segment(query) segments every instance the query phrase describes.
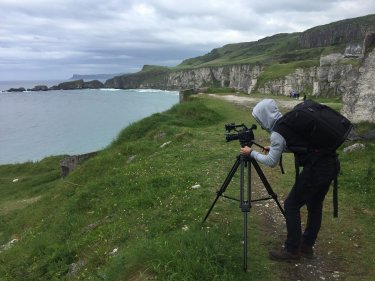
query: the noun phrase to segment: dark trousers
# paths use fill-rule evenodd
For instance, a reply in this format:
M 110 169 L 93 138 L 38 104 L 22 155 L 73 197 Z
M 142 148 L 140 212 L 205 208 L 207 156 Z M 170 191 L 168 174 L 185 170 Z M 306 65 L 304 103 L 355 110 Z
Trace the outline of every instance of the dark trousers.
M 335 158 L 326 156 L 322 156 L 318 157 L 314 156 L 305 165 L 302 171 L 299 175 L 284 204 L 286 217 L 287 237 L 285 244 L 286 249 L 293 252 L 299 249 L 301 243 L 311 246 L 315 244 L 321 225 L 323 202 L 335 173 L 336 168 L 335 163 Z M 308 212 L 306 227 L 302 235 L 301 224 L 300 208 L 306 204 Z

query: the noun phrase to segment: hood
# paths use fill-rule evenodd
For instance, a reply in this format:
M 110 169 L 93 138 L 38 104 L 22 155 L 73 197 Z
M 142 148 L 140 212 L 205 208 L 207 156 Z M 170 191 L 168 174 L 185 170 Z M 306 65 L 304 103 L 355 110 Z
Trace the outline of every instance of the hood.
M 271 132 L 277 120 L 282 117 L 282 115 L 279 111 L 276 102 L 272 99 L 265 99 L 261 101 L 253 108 L 252 115 L 261 126 L 269 132 Z

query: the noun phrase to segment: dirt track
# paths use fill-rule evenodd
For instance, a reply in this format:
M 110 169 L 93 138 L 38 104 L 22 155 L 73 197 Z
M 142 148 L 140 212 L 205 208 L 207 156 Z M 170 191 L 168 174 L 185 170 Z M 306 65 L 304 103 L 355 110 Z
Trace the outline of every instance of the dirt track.
M 207 94 L 210 96 L 225 100 L 233 103 L 248 107 L 250 108 L 251 107 L 256 103 L 262 100 L 262 98 L 247 97 L 231 95 L 225 95 Z M 296 105 L 301 102 L 301 100 L 291 99 L 289 100 L 276 100 L 278 106 L 290 109 L 294 107 Z

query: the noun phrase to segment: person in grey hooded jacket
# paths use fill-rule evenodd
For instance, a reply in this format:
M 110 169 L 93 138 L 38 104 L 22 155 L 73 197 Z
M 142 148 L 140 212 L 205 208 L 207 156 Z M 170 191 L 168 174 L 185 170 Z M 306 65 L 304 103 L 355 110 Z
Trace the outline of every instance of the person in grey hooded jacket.
M 287 237 L 283 249 L 269 252 L 270 259 L 285 261 L 298 260 L 302 255 L 309 258 L 313 258 L 313 248 L 321 225 L 323 202 L 335 172 L 335 161 L 333 157 L 318 154 L 314 152 L 310 152 L 305 155 L 294 155 L 306 159 L 303 170 L 298 177 L 289 194 L 284 203 L 285 214 L 287 230 Z M 241 154 L 250 156 L 260 163 L 271 167 L 275 167 L 279 163 L 282 153 L 288 150 L 288 144 L 286 140 L 290 138 L 275 131 L 278 122 L 282 116 L 277 106 L 276 102 L 272 99 L 264 99 L 257 104 L 253 109 L 252 114 L 255 119 L 262 127 L 270 133 L 270 145 L 267 149 L 268 153 L 264 154 L 258 152 L 247 146 L 241 148 Z M 300 208 L 306 204 L 308 211 L 308 215 L 306 227 L 302 235 L 301 226 Z
M 262 154 L 253 150 L 249 147 L 241 148 L 241 153 L 248 154 L 253 158 L 259 162 L 266 165 L 271 167 L 275 167 L 279 162 L 280 158 L 282 154 L 286 149 L 286 142 L 283 136 L 278 133 L 273 131 L 273 129 L 276 123 L 282 116 L 278 109 L 276 102 L 272 99 L 264 99 L 256 105 L 253 109 L 252 115 L 255 119 L 261 126 L 264 129 L 271 134 L 270 137 L 270 141 L 271 143 L 269 151 L 267 155 Z

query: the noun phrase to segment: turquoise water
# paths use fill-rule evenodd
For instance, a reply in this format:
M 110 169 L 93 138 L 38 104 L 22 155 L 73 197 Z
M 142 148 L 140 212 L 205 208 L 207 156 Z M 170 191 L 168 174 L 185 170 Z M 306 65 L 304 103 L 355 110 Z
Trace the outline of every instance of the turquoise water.
M 120 90 L 110 89 L 90 90 L 82 90 L 35 92 L 11 93 L 0 93 L 0 164 L 18 163 L 40 160 L 47 156 L 64 154 L 75 155 L 99 150 L 104 148 L 114 140 L 120 131 L 131 123 L 137 121 L 157 112 L 165 111 L 178 102 L 179 98 L 178 92 L 172 92 L 156 90 Z

